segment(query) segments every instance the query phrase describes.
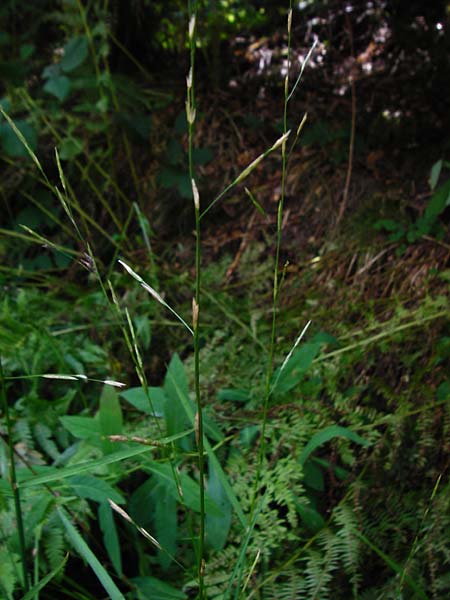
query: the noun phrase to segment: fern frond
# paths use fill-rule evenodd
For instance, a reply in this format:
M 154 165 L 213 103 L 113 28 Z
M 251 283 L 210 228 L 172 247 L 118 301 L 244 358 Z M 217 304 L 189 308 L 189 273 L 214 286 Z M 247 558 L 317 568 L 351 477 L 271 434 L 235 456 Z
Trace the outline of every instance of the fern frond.
M 14 590 L 19 581 L 19 564 L 20 560 L 18 555 L 10 552 L 6 546 L 0 546 L 0 590 L 1 598 L 5 598 L 5 600 L 12 600 Z
M 34 434 L 37 441 L 42 449 L 46 452 L 48 456 L 54 460 L 58 459 L 60 455 L 58 448 L 52 438 L 53 435 L 52 432 L 48 426 L 39 422 L 34 425 Z
M 47 522 L 43 529 L 42 538 L 44 550 L 51 569 L 57 568 L 61 563 L 65 555 L 66 543 L 64 537 L 65 533 L 61 525 L 54 513 Z
M 266 585 L 264 589 L 264 600 L 308 600 L 307 591 L 307 583 L 305 578 L 299 569 L 295 568 L 290 569 L 285 571 L 273 581 Z
M 328 529 L 324 529 L 318 536 L 317 540 L 322 552 L 315 550 L 309 550 L 309 557 L 307 562 L 305 575 L 308 589 L 308 600 L 328 600 L 330 597 L 330 589 L 329 585 L 332 581 L 333 575 L 339 563 L 339 544 L 334 534 Z
M 334 520 L 339 528 L 336 535 L 336 541 L 339 547 L 339 553 L 346 571 L 350 576 L 350 580 L 352 585 L 353 597 L 357 599 L 358 593 L 358 589 L 361 578 L 359 570 L 360 546 L 359 540 L 354 533 L 358 525 L 355 513 L 347 504 L 341 504 L 334 510 Z

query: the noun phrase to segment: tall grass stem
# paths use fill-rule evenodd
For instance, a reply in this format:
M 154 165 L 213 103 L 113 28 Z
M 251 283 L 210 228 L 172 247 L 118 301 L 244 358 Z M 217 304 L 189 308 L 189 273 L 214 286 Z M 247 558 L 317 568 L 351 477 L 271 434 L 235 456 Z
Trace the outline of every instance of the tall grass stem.
M 257 463 L 256 473 L 251 504 L 251 515 L 254 511 L 265 452 L 265 436 L 267 424 L 269 402 L 271 393 L 271 382 L 273 371 L 275 348 L 277 320 L 277 315 L 279 300 L 280 266 L 279 268 L 281 246 L 283 215 L 283 211 L 286 188 L 287 157 L 286 148 L 286 139 L 281 143 L 282 159 L 281 190 L 277 213 L 275 260 L 273 279 L 272 306 L 272 320 L 266 374 L 262 421 L 261 435 Z M 290 0 L 289 5 L 288 19 L 287 62 L 287 72 L 285 77 L 284 86 L 283 127 L 283 135 L 287 136 L 288 131 L 287 124 L 287 116 L 288 102 L 290 97 L 289 92 L 289 79 L 291 64 L 291 35 L 292 13 L 292 0 Z
M 186 109 L 188 125 L 188 152 L 189 174 L 192 186 L 193 199 L 195 218 L 196 245 L 195 252 L 195 296 L 193 300 L 194 362 L 194 380 L 196 407 L 197 412 L 195 419 L 196 438 L 198 453 L 199 482 L 200 492 L 200 515 L 198 549 L 198 579 L 199 587 L 198 596 L 199 600 L 206 598 L 204 585 L 205 555 L 205 470 L 202 408 L 200 388 L 200 352 L 199 339 L 200 331 L 201 279 L 201 238 L 200 215 L 200 203 L 199 194 L 195 180 L 195 173 L 193 155 L 194 137 L 194 129 L 196 109 L 194 71 L 195 65 L 196 25 L 197 14 L 195 2 L 188 0 L 189 22 L 188 37 L 190 56 L 190 66 L 187 78 L 187 90 Z

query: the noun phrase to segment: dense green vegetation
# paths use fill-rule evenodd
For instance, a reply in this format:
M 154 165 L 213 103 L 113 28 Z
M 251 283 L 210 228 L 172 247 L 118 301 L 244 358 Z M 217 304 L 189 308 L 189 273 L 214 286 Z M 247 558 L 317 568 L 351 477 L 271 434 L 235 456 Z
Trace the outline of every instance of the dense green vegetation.
M 448 476 L 450 427 L 450 335 L 448 318 L 450 173 L 447 106 L 441 95 L 449 76 L 450 6 L 445 2 L 285 2 L 231 0 L 188 2 L 45 0 L 34 3 L 6 0 L 0 8 L 0 155 L 2 210 L 0 249 L 0 599 L 155 599 L 356 600 L 445 599 L 450 594 L 450 485 Z

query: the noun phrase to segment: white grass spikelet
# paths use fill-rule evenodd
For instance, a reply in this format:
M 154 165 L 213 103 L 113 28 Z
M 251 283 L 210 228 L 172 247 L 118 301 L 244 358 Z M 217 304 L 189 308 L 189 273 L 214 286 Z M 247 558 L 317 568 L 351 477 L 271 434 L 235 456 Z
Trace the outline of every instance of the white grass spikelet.
M 119 506 L 113 501 L 109 498 L 108 497 L 108 501 L 112 509 L 116 512 L 126 520 L 131 523 L 133 523 L 133 521 L 131 517 Z
M 289 130 L 278 139 L 273 145 L 270 149 L 270 152 L 274 151 L 287 141 L 288 138 L 291 132 L 291 130 Z
M 120 258 L 118 261 L 131 276 L 136 279 L 139 283 L 143 283 L 144 282 L 142 278 L 128 265 L 122 260 Z
M 124 383 L 113 380 L 105 379 L 104 381 L 103 379 L 103 384 L 119 388 L 126 387 L 126 384 Z
M 200 202 L 198 189 L 194 178 L 191 181 L 193 196 L 195 209 L 199 212 L 200 206 Z
M 187 78 L 186 76 L 186 81 L 188 90 L 190 90 L 192 88 L 193 74 L 192 66 L 191 65 Z
M 78 378 L 77 376 L 60 374 L 53 374 L 47 373 L 49 374 L 44 374 L 40 376 L 47 379 L 64 380 L 75 380 L 75 382 Z
M 193 14 L 190 19 L 189 24 L 189 38 L 192 39 L 194 34 L 196 22 L 196 18 L 195 14 Z
M 306 332 L 309 327 L 311 323 L 311 319 L 305 326 L 300 334 L 297 338 L 293 346 L 283 362 L 280 368 L 280 373 L 283 371 L 289 362 L 295 350 Z

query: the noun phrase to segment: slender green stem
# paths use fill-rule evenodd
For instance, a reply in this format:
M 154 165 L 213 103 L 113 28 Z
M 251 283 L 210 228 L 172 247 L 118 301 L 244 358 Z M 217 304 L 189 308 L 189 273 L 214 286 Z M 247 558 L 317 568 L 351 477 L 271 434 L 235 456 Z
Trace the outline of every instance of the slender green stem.
M 282 166 L 281 189 L 280 199 L 278 204 L 277 217 L 276 245 L 273 281 L 272 312 L 272 320 L 268 360 L 267 365 L 265 387 L 262 422 L 261 436 L 259 448 L 258 460 L 251 505 L 251 515 L 254 512 L 262 466 L 264 460 L 265 448 L 265 437 L 268 413 L 268 409 L 271 391 L 271 382 L 273 370 L 278 307 L 280 283 L 280 268 L 279 264 L 280 260 L 282 229 L 283 210 L 285 197 L 287 164 L 286 141 L 282 143 Z M 290 0 L 288 22 L 288 47 L 287 70 L 284 86 L 283 134 L 287 134 L 287 112 L 289 96 L 289 78 L 291 62 L 291 30 L 292 8 L 292 0 Z
M 196 14 L 196 5 L 188 0 L 188 10 L 190 19 L 188 33 L 190 53 L 190 69 L 187 79 L 187 96 L 186 107 L 188 126 L 188 150 L 189 174 L 192 185 L 195 215 L 196 246 L 195 255 L 195 297 L 193 301 L 194 360 L 194 371 L 195 393 L 197 411 L 195 423 L 198 454 L 199 480 L 200 490 L 200 516 L 198 550 L 198 573 L 199 589 L 198 596 L 199 600 L 206 599 L 204 583 L 205 560 L 204 556 L 205 534 L 205 470 L 202 409 L 200 387 L 200 379 L 199 314 L 201 287 L 201 237 L 199 196 L 194 177 L 193 146 L 193 139 L 196 107 L 194 87 L 194 74 L 196 38 L 195 34 Z
M 26 593 L 29 589 L 29 583 L 26 564 L 26 550 L 24 530 L 21 506 L 20 492 L 17 486 L 17 482 L 15 466 L 14 449 L 12 427 L 9 413 L 2 362 L 0 356 L 0 376 L 1 394 L 3 407 L 6 421 L 7 429 L 9 453 L 9 476 L 13 494 L 20 550 L 23 574 L 23 588 Z

